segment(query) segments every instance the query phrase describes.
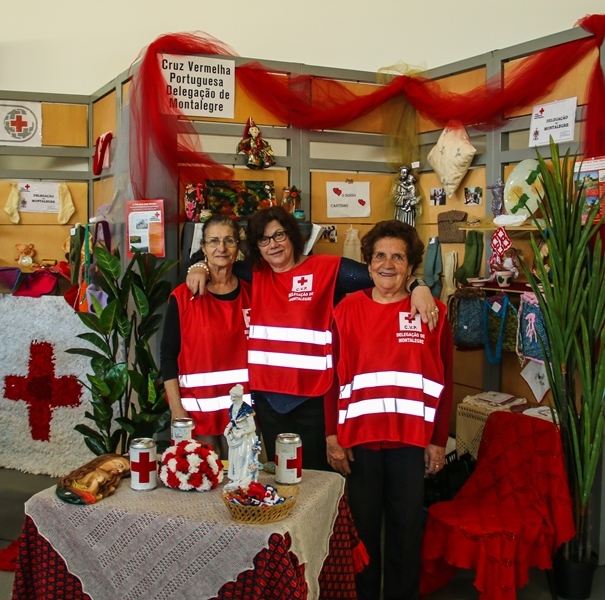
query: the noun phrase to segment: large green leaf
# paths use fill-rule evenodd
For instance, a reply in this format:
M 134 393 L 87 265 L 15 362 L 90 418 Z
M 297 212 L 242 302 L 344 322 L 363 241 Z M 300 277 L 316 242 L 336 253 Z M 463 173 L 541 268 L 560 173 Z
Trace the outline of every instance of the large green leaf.
M 99 325 L 102 330 L 104 334 L 109 334 L 114 328 L 118 312 L 121 307 L 118 299 L 113 299 L 115 300 L 110 301 L 100 314 Z
M 99 269 L 107 281 L 119 281 L 121 274 L 121 262 L 118 257 L 113 255 L 103 246 L 97 245 L 94 250 L 94 257 L 97 263 Z
M 103 337 L 94 333 L 85 333 L 75 336 L 86 341 L 100 349 L 107 356 L 111 356 L 111 351 L 107 343 Z
M 134 300 L 139 313 L 143 318 L 148 314 L 149 310 L 149 302 L 146 296 L 144 291 L 137 285 L 133 284 L 132 289 Z

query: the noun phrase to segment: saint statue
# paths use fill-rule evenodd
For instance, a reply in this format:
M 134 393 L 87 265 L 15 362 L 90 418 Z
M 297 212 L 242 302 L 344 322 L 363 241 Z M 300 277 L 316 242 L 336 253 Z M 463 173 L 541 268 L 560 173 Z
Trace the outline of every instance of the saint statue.
M 395 219 L 399 220 L 412 226 L 415 226 L 415 221 L 417 209 L 421 198 L 416 191 L 416 179 L 409 167 L 404 165 L 400 167 L 398 179 L 395 183 L 393 193 L 393 201 L 396 205 L 395 214 Z
M 76 469 L 60 479 L 57 484 L 56 494 L 63 501 L 73 504 L 92 504 L 114 493 L 122 477 L 130 475 L 130 463 L 128 458 L 117 454 L 103 454 L 93 459 L 84 465 Z
M 224 431 L 228 446 L 228 477 L 231 482 L 225 486 L 225 491 L 234 490 L 240 487 L 246 487 L 253 481 L 257 481 L 260 464 L 257 457 L 260 451 L 260 443 L 256 434 L 256 425 L 254 419 L 255 414 L 251 407 L 243 401 L 243 387 L 239 383 L 230 390 L 232 404 L 229 411 L 230 420 Z

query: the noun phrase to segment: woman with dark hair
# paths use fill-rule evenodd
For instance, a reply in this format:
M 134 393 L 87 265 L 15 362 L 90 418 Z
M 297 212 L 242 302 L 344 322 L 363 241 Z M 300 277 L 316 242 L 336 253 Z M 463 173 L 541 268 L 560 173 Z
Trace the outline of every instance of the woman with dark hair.
M 366 267 L 357 262 L 333 256 L 303 254 L 304 242 L 295 218 L 280 206 L 256 211 L 249 221 L 247 238 L 252 265 L 252 300 L 248 360 L 251 387 L 254 391 L 255 408 L 268 457 L 274 457 L 276 435 L 287 432 L 299 433 L 303 442 L 303 468 L 329 469 L 326 456 L 323 395 L 329 390 L 333 380 L 332 357 L 332 325 L 334 300 L 347 293 L 371 286 Z M 415 292 L 416 305 L 434 328 L 438 315 L 434 311 L 434 301 L 427 287 L 422 285 Z M 203 291 L 206 274 L 201 270 L 195 277 L 193 271 L 187 277 L 188 288 L 195 292 Z
M 339 393 L 326 395 L 326 424 L 328 455 L 331 467 L 347 476 L 349 502 L 356 527 L 370 557 L 369 566 L 356 577 L 358 600 L 379 600 L 382 579 L 384 598 L 413 600 L 419 597 L 420 558 L 422 531 L 423 482 L 425 473 L 437 473 L 444 465 L 453 392 L 452 362 L 453 342 L 448 319 L 440 319 L 435 330 L 431 331 L 418 316 L 412 316 L 410 295 L 405 285 L 422 258 L 424 247 L 414 227 L 396 220 L 379 222 L 362 240 L 362 252 L 375 287 L 349 295 L 335 308 Z M 382 550 L 381 535 L 384 516 L 384 574 L 382 567 Z M 445 315 L 445 306 L 437 300 L 437 308 Z
M 219 455 L 226 457 L 226 443 L 222 433 L 229 421 L 230 396 L 229 391 L 236 383 L 244 386 L 244 401 L 251 403 L 247 362 L 247 350 L 248 316 L 251 302 L 249 284 L 235 276 L 232 269 L 237 257 L 240 239 L 239 226 L 231 218 L 221 215 L 213 215 L 204 225 L 201 249 L 205 258 L 191 267 L 201 269 L 210 276 L 206 294 L 193 296 L 185 284 L 178 285 L 171 295 L 165 319 L 161 350 L 161 370 L 172 419 L 186 417 L 193 418 L 195 438 L 212 445 Z

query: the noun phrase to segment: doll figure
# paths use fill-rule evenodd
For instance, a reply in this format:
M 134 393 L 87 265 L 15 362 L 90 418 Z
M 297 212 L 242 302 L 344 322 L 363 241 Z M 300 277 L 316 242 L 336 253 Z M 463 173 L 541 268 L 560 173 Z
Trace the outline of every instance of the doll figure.
M 262 135 L 259 129 L 255 124 L 251 116 L 247 122 L 243 138 L 239 143 L 237 147 L 237 153 L 243 152 L 246 156 L 246 167 L 253 169 L 263 169 L 275 165 L 274 153 L 269 143 L 262 139 Z
M 73 504 L 92 504 L 114 493 L 122 477 L 130 475 L 130 464 L 128 458 L 117 454 L 103 454 L 93 459 L 84 465 L 76 469 L 60 479 L 57 484 L 56 494 L 63 501 Z
M 230 390 L 232 404 L 229 411 L 230 420 L 224 431 L 228 446 L 228 477 L 231 482 L 224 487 L 228 491 L 242 487 L 246 487 L 253 481 L 257 481 L 259 466 L 257 456 L 260 451 L 260 443 L 256 434 L 256 427 L 254 419 L 255 414 L 251 407 L 243 401 L 243 387 L 239 383 Z
M 417 208 L 421 197 L 417 195 L 415 185 L 417 181 L 409 167 L 404 165 L 400 167 L 400 173 L 394 187 L 393 200 L 396 206 L 395 213 L 395 219 L 399 220 L 412 226 L 415 226 L 415 220 Z

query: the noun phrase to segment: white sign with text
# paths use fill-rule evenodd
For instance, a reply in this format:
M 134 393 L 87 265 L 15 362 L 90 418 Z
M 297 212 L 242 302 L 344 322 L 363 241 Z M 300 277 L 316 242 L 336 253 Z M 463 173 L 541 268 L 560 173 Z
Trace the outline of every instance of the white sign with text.
M 555 143 L 570 141 L 574 140 L 575 116 L 577 104 L 577 96 L 559 101 L 538 105 L 533 108 L 529 133 L 529 147 L 548 145 L 551 135 Z
M 180 55 L 160 54 L 158 58 L 162 74 L 166 83 L 163 93 L 167 95 L 170 108 L 177 109 L 187 116 L 234 118 L 235 72 L 235 60 Z
M 353 217 L 369 217 L 371 213 L 370 196 L 370 182 L 326 182 L 327 209 L 327 218 Z

